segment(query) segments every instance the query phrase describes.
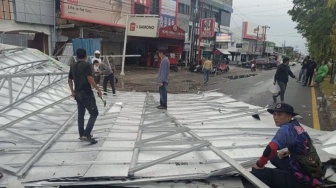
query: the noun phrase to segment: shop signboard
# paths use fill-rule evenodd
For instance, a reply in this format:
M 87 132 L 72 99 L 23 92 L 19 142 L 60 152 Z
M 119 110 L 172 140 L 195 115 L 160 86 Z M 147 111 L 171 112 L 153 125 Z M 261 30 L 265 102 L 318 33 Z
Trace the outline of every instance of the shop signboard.
M 215 18 L 203 18 L 205 19 L 200 19 L 200 37 L 204 38 L 209 37 L 214 37 L 215 31 Z
M 274 47 L 270 46 L 267 46 L 265 50 L 266 53 L 273 53 L 274 51 Z
M 231 42 L 232 40 L 232 36 L 231 34 L 221 33 L 217 33 L 216 36 L 216 42 L 220 43 L 223 42 Z
M 241 43 L 237 43 L 236 46 L 236 48 L 242 48 L 243 44 Z
M 242 52 L 249 52 L 249 43 L 248 42 L 244 42 L 243 44 L 242 42 Z
M 185 31 L 177 26 L 175 25 L 171 26 L 164 27 L 159 29 L 159 37 L 166 38 L 181 40 L 185 41 Z
M 61 17 L 65 19 L 73 20 L 98 24 L 119 27 L 125 27 L 126 23 L 126 18 L 125 14 L 131 14 L 132 6 L 134 6 L 134 2 L 129 0 L 61 0 Z
M 157 17 L 130 17 L 129 20 L 128 24 L 129 24 L 127 35 L 130 36 L 148 37 L 152 37 L 154 38 L 158 37 L 159 18 Z

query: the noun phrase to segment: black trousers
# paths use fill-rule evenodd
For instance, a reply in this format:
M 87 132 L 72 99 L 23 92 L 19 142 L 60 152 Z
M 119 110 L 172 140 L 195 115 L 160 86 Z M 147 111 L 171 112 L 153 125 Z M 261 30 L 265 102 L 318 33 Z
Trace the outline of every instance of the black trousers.
M 99 113 L 96 105 L 96 101 L 93 93 L 91 91 L 90 93 L 83 91 L 76 91 L 76 93 L 75 98 L 77 102 L 78 112 L 78 124 L 79 136 L 90 136 L 96 120 Z M 88 110 L 90 117 L 87 123 L 87 125 L 85 129 L 84 128 L 84 118 L 86 110 Z
M 271 162 L 276 168 L 265 168 L 260 170 L 252 168 L 252 174 L 262 181 L 267 185 L 272 188 L 311 188 L 312 186 L 302 184 L 297 181 L 293 174 L 289 172 L 289 159 L 290 158 L 286 157 L 280 160 L 278 156 L 275 156 L 271 161 Z
M 114 95 L 116 93 L 115 86 L 115 82 L 113 73 L 107 76 L 105 75 L 103 83 L 103 88 L 104 92 L 107 92 L 107 85 L 109 81 Z
M 278 82 L 279 88 L 280 86 L 280 91 L 278 95 L 277 96 L 273 96 L 273 99 L 276 103 L 276 99 L 280 94 L 280 99 L 282 103 L 284 100 L 284 98 L 287 86 L 287 83 L 283 82 Z
M 306 79 L 304 85 L 306 86 L 310 86 L 311 84 L 311 83 L 313 76 L 314 73 L 313 72 L 311 73 L 312 72 L 307 72 L 306 77 Z
M 100 74 L 94 74 L 94 77 L 96 84 L 100 84 L 101 76 Z

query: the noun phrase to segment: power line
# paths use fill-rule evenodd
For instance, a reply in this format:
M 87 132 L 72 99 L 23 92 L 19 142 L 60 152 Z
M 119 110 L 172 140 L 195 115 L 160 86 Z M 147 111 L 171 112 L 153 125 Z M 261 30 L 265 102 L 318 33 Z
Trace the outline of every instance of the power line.
M 284 9 L 293 8 L 291 7 L 285 6 L 287 7 L 283 7 L 272 9 L 270 9 L 262 11 L 252 12 L 244 13 L 244 15 L 248 14 L 252 14 L 264 12 L 268 12 L 276 10 L 280 10 Z M 236 10 L 235 6 L 234 9 Z M 235 15 L 237 15 L 236 13 Z
M 272 3 L 270 4 L 254 4 L 253 7 L 258 7 L 256 8 L 261 7 L 269 7 L 270 5 L 274 5 L 272 6 L 277 5 L 283 5 L 283 3 L 275 4 L 277 3 Z M 247 8 L 251 8 L 252 5 L 248 5 L 244 6 L 236 6 L 239 8 L 243 8 L 241 9 Z

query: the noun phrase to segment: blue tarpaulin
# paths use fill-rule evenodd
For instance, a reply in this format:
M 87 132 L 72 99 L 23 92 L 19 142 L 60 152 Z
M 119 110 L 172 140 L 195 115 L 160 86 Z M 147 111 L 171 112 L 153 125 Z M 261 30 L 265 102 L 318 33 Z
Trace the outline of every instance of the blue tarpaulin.
M 78 48 L 82 48 L 86 50 L 88 56 L 93 56 L 95 51 L 97 50 L 101 51 L 101 39 L 72 39 L 73 47 L 73 51 L 75 56 L 76 51 Z

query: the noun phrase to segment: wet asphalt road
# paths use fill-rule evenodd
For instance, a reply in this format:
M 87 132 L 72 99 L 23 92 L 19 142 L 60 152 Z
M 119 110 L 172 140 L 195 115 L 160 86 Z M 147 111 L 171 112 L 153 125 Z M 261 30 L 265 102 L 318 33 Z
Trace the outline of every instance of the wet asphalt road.
M 237 100 L 245 102 L 250 104 L 264 107 L 268 105 L 270 107 L 274 107 L 275 104 L 273 102 L 271 93 L 268 90 L 271 86 L 273 84 L 273 80 L 276 69 L 271 70 L 267 70 L 261 71 L 257 70 L 259 74 L 256 76 L 234 80 L 231 80 L 227 82 L 215 84 L 211 87 L 214 89 L 220 88 L 220 92 L 229 95 L 233 98 Z M 294 107 L 296 112 L 300 114 L 304 118 L 300 120 L 300 122 L 310 127 L 313 127 L 313 122 L 312 95 L 313 90 L 309 87 L 303 87 L 301 83 L 298 82 L 290 77 L 285 95 L 285 102 L 290 104 Z M 330 130 L 331 128 L 330 124 L 328 121 L 326 113 L 324 110 L 317 109 L 321 128 L 321 130 Z M 294 74 L 298 77 L 300 69 L 300 66 L 292 66 L 291 68 Z M 316 97 L 322 96 L 319 89 L 315 88 Z M 320 104 L 317 100 L 317 106 Z

